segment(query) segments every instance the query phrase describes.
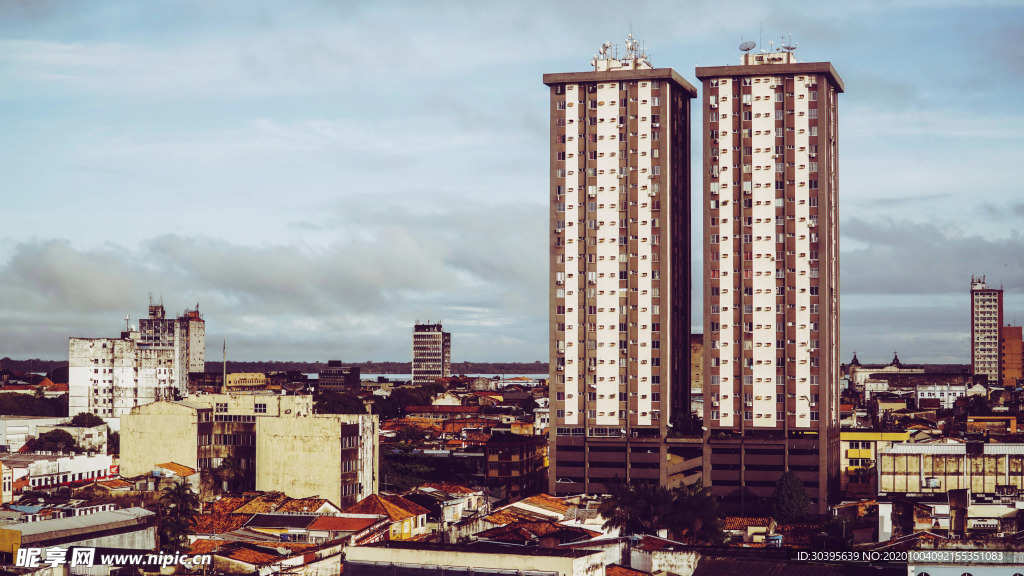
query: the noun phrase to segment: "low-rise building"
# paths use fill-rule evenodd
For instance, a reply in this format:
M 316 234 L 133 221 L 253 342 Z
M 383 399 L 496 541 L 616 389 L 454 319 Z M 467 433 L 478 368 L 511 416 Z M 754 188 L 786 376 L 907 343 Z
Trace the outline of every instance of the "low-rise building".
M 486 445 L 487 455 L 487 486 L 492 495 L 501 499 L 515 500 L 538 493 L 542 490 L 546 481 L 547 469 L 544 462 L 547 443 L 544 438 L 537 436 L 529 436 L 503 432 L 493 432 Z
M 859 430 L 844 430 L 840 432 L 841 489 L 845 497 L 852 498 L 874 497 L 877 493 L 877 476 L 874 471 L 877 452 L 881 448 L 885 448 L 897 442 L 908 442 L 911 433 L 906 431 Z
M 36 428 L 37 436 L 49 432 L 56 430 L 62 430 L 70 435 L 75 441 L 79 448 L 88 452 L 96 452 L 105 453 L 107 450 L 107 444 L 108 426 L 105 424 L 101 424 L 91 427 L 81 427 L 65 425 L 40 425 Z
M 69 548 L 76 546 L 114 548 L 153 551 L 156 546 L 156 516 L 153 512 L 140 508 L 128 508 L 78 516 L 20 524 L 0 525 L 0 553 L 14 558 L 20 548 L 38 548 L 45 549 L 54 547 Z
M 390 524 L 389 533 L 389 540 L 410 540 L 427 533 L 427 509 L 403 497 L 395 495 L 372 494 L 344 511 L 347 514 L 366 514 L 383 516 L 387 518 Z
M 330 390 L 330 391 L 359 392 L 361 389 L 361 371 L 359 367 L 355 366 L 344 366 L 341 361 L 329 361 L 327 367 L 321 370 L 318 374 L 318 392 Z
M 204 471 L 216 472 L 228 490 L 286 490 L 295 497 L 319 495 L 345 506 L 377 491 L 377 456 L 379 452 L 376 416 L 365 414 L 343 415 L 314 415 L 311 396 L 286 396 L 270 394 L 211 394 L 191 396 L 188 401 L 159 402 L 139 407 L 123 418 L 121 440 L 122 475 L 128 477 L 150 473 L 158 464 L 169 462 Z M 225 470 L 222 466 L 229 458 L 233 469 Z
M 11 495 L 15 496 L 28 489 L 41 489 L 89 482 L 99 479 L 104 479 L 117 474 L 117 467 L 113 465 L 113 457 L 106 454 L 16 454 L 0 454 L 0 462 L 3 468 L 11 470 Z
M 605 576 L 604 551 L 572 548 L 568 549 L 514 546 L 506 546 L 495 544 L 432 544 L 420 542 L 396 542 L 392 541 L 365 546 L 350 547 L 346 549 L 343 573 L 347 576 L 375 576 L 379 574 L 390 574 L 394 568 L 401 566 L 401 574 L 408 576 L 437 575 L 441 566 L 455 574 L 469 574 L 473 570 L 489 574 L 504 576 L 521 576 L 527 574 L 562 576 Z
M 879 450 L 877 458 L 879 516 L 879 540 L 921 529 L 941 529 L 962 536 L 980 532 L 994 533 L 1020 530 L 1017 507 L 1024 492 L 1024 444 L 986 444 L 979 442 L 941 443 L 896 444 Z
M 61 417 L 47 417 L 0 415 L 0 451 L 9 452 L 18 452 L 29 439 L 37 437 L 39 433 L 38 428 L 42 426 L 58 426 L 68 419 Z

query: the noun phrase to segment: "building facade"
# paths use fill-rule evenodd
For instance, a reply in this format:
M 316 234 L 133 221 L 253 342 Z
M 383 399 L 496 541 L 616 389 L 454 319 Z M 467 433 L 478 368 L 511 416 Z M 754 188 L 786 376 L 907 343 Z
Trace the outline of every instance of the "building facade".
M 839 445 L 839 282 L 837 154 L 838 97 L 844 84 L 829 62 L 799 63 L 789 47 L 784 52 L 743 52 L 740 66 L 698 67 L 697 76 L 704 84 L 704 205 L 704 427 L 728 446 L 705 445 L 705 484 L 744 511 L 748 494 L 758 499 L 771 495 L 777 478 L 787 469 L 799 474 L 808 490 L 816 513 L 826 512 L 829 494 L 838 493 Z M 747 457 L 746 440 L 756 441 L 756 466 Z
M 344 366 L 341 361 L 329 361 L 327 367 L 321 370 L 318 374 L 318 391 L 330 390 L 334 391 L 357 392 L 361 391 L 360 368 L 356 366 Z M 416 346 L 415 337 L 414 335 L 414 355 Z
M 341 505 L 352 503 L 377 491 L 377 417 L 368 414 L 346 415 L 314 415 L 312 396 L 284 396 L 276 394 L 208 394 L 190 397 L 188 401 L 158 402 L 138 407 L 123 417 L 120 462 L 122 476 L 131 477 L 148 473 L 161 463 L 171 462 L 212 474 L 223 488 L 236 492 L 248 490 L 283 491 L 293 497 L 321 496 Z M 232 470 L 219 469 L 228 458 L 233 462 Z
M 987 287 L 984 276 L 976 277 L 972 276 L 971 283 L 971 355 L 972 373 L 986 375 L 989 385 L 997 385 L 1002 382 L 1001 373 L 1000 333 L 1003 322 L 1003 290 Z
M 120 338 L 70 338 L 68 378 L 69 394 L 69 416 L 87 412 L 109 419 L 116 419 L 127 413 L 134 407 L 159 400 L 171 400 L 188 395 L 189 371 L 202 371 L 205 363 L 205 324 L 197 309 L 187 310 L 180 318 L 167 318 L 162 304 L 154 304 L 151 300 L 147 318 L 140 319 L 138 327 L 127 325 Z
M 695 88 L 671 68 L 654 68 L 630 36 L 621 58 L 605 43 L 589 72 L 545 74 L 543 80 L 550 90 L 550 229 L 549 324 L 551 493 L 604 493 L 609 479 L 645 479 L 667 484 L 663 441 L 676 412 L 681 427 L 689 424 L 690 145 L 689 141 L 690 101 L 696 94 Z M 652 450 L 663 457 L 649 459 Z
M 1006 388 L 1013 388 L 1019 385 L 1024 377 L 1024 334 L 1021 326 L 1008 326 L 1001 326 L 1000 333 L 1001 379 L 1002 386 Z
M 443 331 L 442 324 L 418 324 L 414 325 L 413 342 L 412 373 L 413 383 L 417 385 L 433 383 L 437 378 L 446 378 L 450 376 L 451 353 L 450 348 L 450 334 Z
M 876 457 L 879 451 L 898 442 L 907 442 L 910 438 L 910 432 L 906 431 L 867 430 L 842 430 L 841 435 L 841 488 L 844 498 L 854 499 L 861 498 L 873 498 L 877 493 Z

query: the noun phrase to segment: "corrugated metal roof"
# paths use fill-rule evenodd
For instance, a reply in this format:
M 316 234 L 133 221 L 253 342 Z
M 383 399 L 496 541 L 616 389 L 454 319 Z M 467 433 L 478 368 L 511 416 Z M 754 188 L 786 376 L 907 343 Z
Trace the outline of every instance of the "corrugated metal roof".
M 962 455 L 966 454 L 967 447 L 964 443 L 952 444 L 924 443 L 897 443 L 886 449 L 882 449 L 879 453 L 900 454 L 933 454 Z M 982 451 L 986 455 L 1024 455 L 1024 444 L 985 444 Z
M 14 525 L 5 525 L 1 529 L 19 531 L 22 535 L 22 543 L 44 540 L 49 537 L 87 533 L 92 531 L 139 524 L 141 520 L 154 515 L 151 511 L 136 507 L 102 512 L 90 514 Z

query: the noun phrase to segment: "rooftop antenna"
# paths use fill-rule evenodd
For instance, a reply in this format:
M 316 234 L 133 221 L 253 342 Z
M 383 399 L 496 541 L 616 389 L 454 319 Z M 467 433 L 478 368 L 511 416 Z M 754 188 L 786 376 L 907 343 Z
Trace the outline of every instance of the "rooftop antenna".
M 798 44 L 792 42 L 792 34 L 789 34 L 789 42 L 782 45 L 782 49 L 789 53 L 791 53 L 796 50 Z
M 126 327 L 126 331 L 131 332 L 130 318 L 130 314 L 126 314 L 125 317 Z
M 763 21 L 760 22 L 759 33 L 759 39 L 758 44 L 762 46 L 762 54 L 763 52 Z

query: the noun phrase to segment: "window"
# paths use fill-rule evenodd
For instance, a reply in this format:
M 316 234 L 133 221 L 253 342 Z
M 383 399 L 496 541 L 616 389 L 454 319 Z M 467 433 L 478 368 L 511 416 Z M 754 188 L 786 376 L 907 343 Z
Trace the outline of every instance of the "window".
M 254 408 L 254 412 L 258 414 L 263 414 L 267 413 L 267 405 L 264 403 L 256 403 Z
M 215 411 L 218 413 L 226 413 L 228 410 L 228 404 L 226 403 L 216 403 L 215 406 Z
M 565 110 L 566 108 L 566 103 L 563 99 L 562 101 L 558 101 L 556 104 L 556 109 L 559 110 Z
M 818 118 L 818 109 L 812 107 L 809 111 L 809 118 L 814 119 Z

